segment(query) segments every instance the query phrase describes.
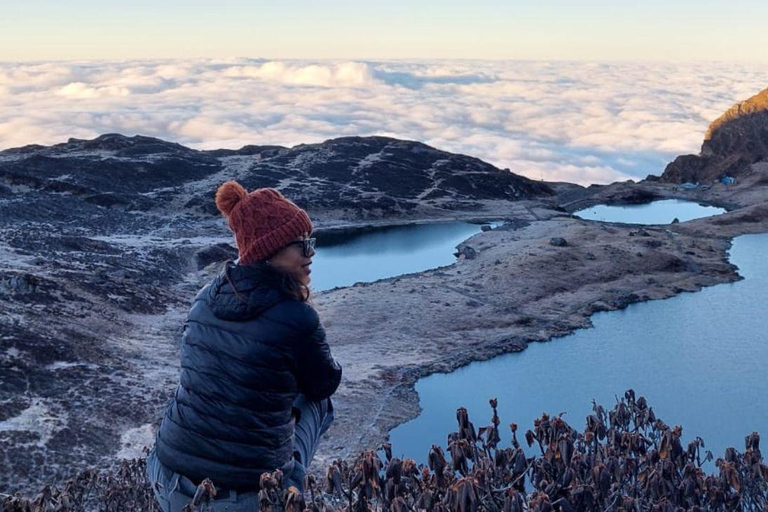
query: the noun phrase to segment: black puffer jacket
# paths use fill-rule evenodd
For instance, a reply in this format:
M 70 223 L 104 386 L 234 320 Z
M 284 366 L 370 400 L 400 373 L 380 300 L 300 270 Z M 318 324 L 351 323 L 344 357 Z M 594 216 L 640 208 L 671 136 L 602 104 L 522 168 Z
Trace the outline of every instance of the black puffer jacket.
M 216 485 L 241 491 L 257 489 L 261 473 L 281 468 L 286 472 L 292 471 L 294 423 L 292 405 L 299 391 L 313 401 L 331 397 L 340 383 L 341 369 L 332 357 L 317 313 L 311 305 L 287 297 L 265 284 L 257 272 L 246 266 L 228 264 L 225 271 L 199 292 L 189 313 L 182 341 L 180 385 L 167 409 L 157 437 L 157 456 L 165 466 L 196 481 L 209 477 Z

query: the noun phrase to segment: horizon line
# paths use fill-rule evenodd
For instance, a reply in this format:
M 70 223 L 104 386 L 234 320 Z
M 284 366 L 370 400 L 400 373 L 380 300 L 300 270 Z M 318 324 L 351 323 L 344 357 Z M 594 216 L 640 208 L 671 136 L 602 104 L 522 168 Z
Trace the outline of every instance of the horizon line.
M 673 64 L 678 63 L 694 64 L 698 63 L 707 64 L 768 64 L 768 58 L 763 60 L 743 59 L 726 60 L 718 59 L 670 59 L 648 58 L 623 59 L 611 58 L 587 58 L 583 59 L 575 58 L 547 58 L 513 57 L 505 58 L 495 57 L 389 57 L 385 58 L 365 57 L 279 57 L 257 56 L 197 57 L 142 57 L 89 58 L 79 58 L 75 57 L 57 58 L 8 59 L 0 58 L 0 64 L 50 63 L 105 62 L 126 62 L 139 61 L 152 62 L 175 61 L 214 61 L 218 62 L 235 61 L 286 61 L 297 62 L 304 61 L 327 62 L 348 62 L 352 61 L 369 62 L 448 61 L 477 62 L 540 62 L 600 64 L 639 63 Z

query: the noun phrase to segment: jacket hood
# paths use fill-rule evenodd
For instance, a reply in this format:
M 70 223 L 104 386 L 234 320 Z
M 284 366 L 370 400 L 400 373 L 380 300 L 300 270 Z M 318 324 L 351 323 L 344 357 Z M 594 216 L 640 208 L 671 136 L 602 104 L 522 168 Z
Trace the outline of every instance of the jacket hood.
M 228 321 L 247 321 L 260 315 L 265 311 L 286 298 L 281 292 L 267 285 L 264 281 L 259 271 L 250 267 L 229 262 L 224 269 L 211 284 L 208 294 L 208 302 L 211 310 L 217 318 Z

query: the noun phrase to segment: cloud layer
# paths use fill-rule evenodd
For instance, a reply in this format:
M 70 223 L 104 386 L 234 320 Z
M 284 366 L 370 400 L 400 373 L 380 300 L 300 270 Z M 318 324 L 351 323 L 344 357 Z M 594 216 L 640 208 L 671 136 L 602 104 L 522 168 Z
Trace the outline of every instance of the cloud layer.
M 608 182 L 660 173 L 668 161 L 682 153 L 697 153 L 708 124 L 733 104 L 765 89 L 768 65 L 739 64 L 601 63 L 515 61 L 276 61 L 232 60 L 17 63 L 0 63 L 0 150 L 27 144 L 52 144 L 75 138 L 91 138 L 106 132 L 150 135 L 201 149 L 237 148 L 247 144 L 295 145 L 351 135 L 383 135 L 422 141 L 441 149 L 468 154 L 535 179 L 564 180 L 586 184 Z

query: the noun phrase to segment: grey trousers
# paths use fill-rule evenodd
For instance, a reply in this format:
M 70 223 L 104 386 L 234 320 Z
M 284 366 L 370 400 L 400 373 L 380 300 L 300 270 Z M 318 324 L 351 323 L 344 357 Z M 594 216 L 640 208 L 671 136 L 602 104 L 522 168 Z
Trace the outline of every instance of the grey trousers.
M 295 428 L 294 457 L 296 461 L 291 475 L 284 475 L 284 487 L 294 486 L 302 491 L 307 469 L 315 455 L 320 438 L 329 428 L 334 418 L 333 409 L 330 399 L 319 401 L 310 401 L 303 395 L 299 395 L 293 405 L 297 419 Z M 157 500 L 163 512 L 179 512 L 188 504 L 195 494 L 196 486 L 190 479 L 164 466 L 157 457 L 155 447 L 147 457 L 147 474 Z M 205 509 L 214 512 L 251 512 L 259 510 L 258 492 L 253 491 L 240 493 L 233 490 L 217 488 L 217 498 Z

